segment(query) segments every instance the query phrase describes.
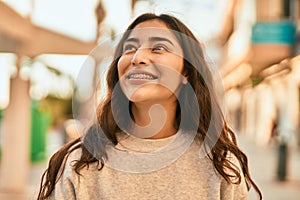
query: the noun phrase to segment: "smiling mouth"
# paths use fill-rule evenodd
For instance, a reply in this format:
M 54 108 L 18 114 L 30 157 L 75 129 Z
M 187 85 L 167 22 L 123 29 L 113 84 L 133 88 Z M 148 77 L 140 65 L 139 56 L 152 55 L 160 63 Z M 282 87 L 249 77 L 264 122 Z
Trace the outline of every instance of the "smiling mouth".
M 130 80 L 153 80 L 157 79 L 157 77 L 153 75 L 149 74 L 141 73 L 137 73 L 133 74 L 130 74 L 126 77 Z

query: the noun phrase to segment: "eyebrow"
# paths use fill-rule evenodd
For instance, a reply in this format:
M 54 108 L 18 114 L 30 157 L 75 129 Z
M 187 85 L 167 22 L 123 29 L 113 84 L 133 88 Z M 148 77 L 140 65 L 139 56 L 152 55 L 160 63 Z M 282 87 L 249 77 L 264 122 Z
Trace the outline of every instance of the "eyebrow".
M 150 42 L 165 41 L 169 43 L 173 46 L 175 45 L 168 39 L 163 37 L 151 37 L 148 39 Z M 137 38 L 130 38 L 126 39 L 125 43 L 128 42 L 132 42 L 139 43 L 139 39 Z
M 165 41 L 169 43 L 173 46 L 175 45 L 168 39 L 163 37 L 151 37 L 150 36 L 149 41 L 154 42 L 161 41 Z
M 139 43 L 139 39 L 135 38 L 128 38 L 125 40 L 125 44 L 127 42 L 132 42 Z

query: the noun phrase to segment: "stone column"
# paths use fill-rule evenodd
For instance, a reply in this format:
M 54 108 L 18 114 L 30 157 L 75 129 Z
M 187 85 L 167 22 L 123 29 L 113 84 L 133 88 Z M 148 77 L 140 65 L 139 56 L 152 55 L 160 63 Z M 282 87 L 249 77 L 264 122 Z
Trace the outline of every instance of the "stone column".
M 30 165 L 29 157 L 30 145 L 30 106 L 29 85 L 29 81 L 21 79 L 19 74 L 11 79 L 11 83 L 10 102 L 7 108 L 4 110 L 1 134 L 2 132 L 2 156 L 0 170 L 0 190 L 5 192 L 12 193 L 17 193 L 21 194 L 26 192 L 26 188 L 28 181 L 28 177 Z M 18 69 L 20 69 L 22 58 L 23 57 L 19 57 L 17 64 Z

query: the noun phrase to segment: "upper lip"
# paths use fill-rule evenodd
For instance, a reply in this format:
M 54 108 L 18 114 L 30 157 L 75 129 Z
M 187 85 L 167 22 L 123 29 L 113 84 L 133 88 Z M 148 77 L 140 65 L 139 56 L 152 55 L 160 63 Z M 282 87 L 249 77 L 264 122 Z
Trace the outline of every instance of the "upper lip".
M 153 75 L 155 74 L 146 70 L 135 69 L 133 70 L 132 70 L 128 72 L 127 71 L 126 78 L 128 78 L 132 75 L 137 74 L 142 74 L 149 75 L 155 78 L 159 78 L 158 77 L 157 75 Z

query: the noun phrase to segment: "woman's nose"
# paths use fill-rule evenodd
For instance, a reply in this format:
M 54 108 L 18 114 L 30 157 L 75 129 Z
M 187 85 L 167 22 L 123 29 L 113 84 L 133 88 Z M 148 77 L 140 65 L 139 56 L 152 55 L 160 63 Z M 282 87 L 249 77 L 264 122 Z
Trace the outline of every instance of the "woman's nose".
M 132 65 L 136 66 L 141 65 L 147 65 L 149 62 L 148 48 L 141 48 L 137 49 L 133 56 L 131 61 Z

